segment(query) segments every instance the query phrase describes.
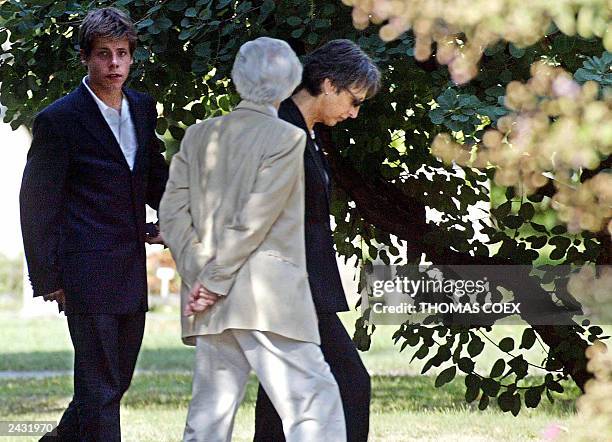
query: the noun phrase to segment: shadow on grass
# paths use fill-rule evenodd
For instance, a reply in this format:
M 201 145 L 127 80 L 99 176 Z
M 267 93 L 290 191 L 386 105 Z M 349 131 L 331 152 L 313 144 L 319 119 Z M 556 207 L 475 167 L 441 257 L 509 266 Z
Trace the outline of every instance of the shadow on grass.
M 422 376 L 372 376 L 372 412 L 413 412 L 451 410 L 462 410 L 466 409 L 478 412 L 478 400 L 468 404 L 464 397 L 466 388 L 463 377 L 457 377 L 450 383 L 435 389 L 435 377 L 420 375 Z M 554 404 L 543 398 L 537 410 L 553 414 L 566 414 L 575 412 L 575 400 L 581 394 L 579 389 L 572 382 L 564 384 L 565 389 L 564 393 L 554 395 Z M 532 376 L 521 382 L 520 386 L 539 385 L 544 381 L 542 376 Z M 494 399 L 491 399 L 491 404 L 489 408 L 499 411 Z M 523 404 L 522 412 L 526 411 Z
M 441 388 L 434 388 L 434 378 L 425 376 L 416 377 L 374 376 L 372 380 L 372 413 L 447 411 L 469 410 L 478 414 L 477 401 L 467 405 L 464 400 L 465 387 L 462 378 L 458 378 Z M 22 379 L 6 381 L 0 384 L 0 415 L 16 415 L 37 412 L 55 412 L 60 413 L 69 401 L 72 394 L 72 379 L 69 375 L 42 379 Z M 124 406 L 136 409 L 161 409 L 174 408 L 186 410 L 191 396 L 191 378 L 190 374 L 174 373 L 143 373 L 135 376 L 130 389 L 122 401 Z M 568 415 L 574 413 L 574 403 L 580 392 L 574 385 L 567 385 L 564 393 L 555 395 L 555 404 L 550 404 L 545 398 L 536 411 L 554 415 Z M 257 390 L 256 378 L 250 377 L 245 398 L 245 405 L 250 407 L 254 406 Z M 528 378 L 534 384 L 541 382 L 541 378 Z M 497 406 L 492 404 L 491 410 L 498 411 Z M 528 412 L 524 407 L 520 413 Z
M 67 350 L 65 351 L 34 351 L 22 352 L 0 353 L 0 371 L 39 371 L 46 370 L 57 371 L 72 370 L 73 366 L 73 350 Z M 193 348 L 183 346 L 174 348 L 143 348 L 139 355 L 137 368 L 144 370 L 176 370 L 181 371 L 193 369 Z

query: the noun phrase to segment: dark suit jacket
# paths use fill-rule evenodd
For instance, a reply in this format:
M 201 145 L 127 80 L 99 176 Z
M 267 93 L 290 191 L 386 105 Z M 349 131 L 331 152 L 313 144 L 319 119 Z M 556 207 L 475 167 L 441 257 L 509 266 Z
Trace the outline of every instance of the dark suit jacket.
M 307 134 L 307 143 L 304 156 L 305 178 L 305 232 L 307 268 L 310 286 L 317 313 L 332 313 L 349 310 L 341 281 L 336 259 L 330 221 L 331 173 L 327 162 L 321 150 L 317 150 L 308 130 L 304 119 L 300 111 L 291 98 L 282 102 L 279 111 L 279 117 L 303 129 Z M 326 174 L 329 179 L 324 178 Z
M 147 292 L 145 246 L 145 203 L 157 209 L 169 174 L 155 131 L 157 113 L 154 100 L 150 96 L 125 88 L 124 92 L 128 100 L 138 143 L 133 172 L 129 167 L 119 145 L 91 95 L 82 84 L 73 92 L 50 105 L 37 115 L 33 127 L 33 138 L 23 177 L 20 196 L 22 232 L 29 273 L 35 296 L 41 296 L 62 288 L 66 291 L 66 313 L 91 313 L 124 314 L 147 310 Z

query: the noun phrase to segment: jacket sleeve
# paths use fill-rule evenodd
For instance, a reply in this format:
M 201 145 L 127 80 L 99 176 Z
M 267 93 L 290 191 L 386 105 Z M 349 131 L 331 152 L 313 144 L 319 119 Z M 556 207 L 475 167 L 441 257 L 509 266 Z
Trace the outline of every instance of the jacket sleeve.
M 191 217 L 189 179 L 189 144 L 190 129 L 188 129 L 181 143 L 180 149 L 171 159 L 169 176 L 166 187 L 160 202 L 158 213 L 160 227 L 165 243 L 169 248 L 175 261 L 179 273 L 183 281 L 191 285 L 198 274 L 190 269 L 199 256 L 198 252 L 201 245 Z M 199 268 L 205 264 L 203 262 Z
M 290 194 L 294 191 L 296 182 L 303 176 L 303 156 L 306 134 L 302 131 L 292 133 L 274 153 L 264 158 L 259 166 L 254 186 L 244 204 L 236 215 L 232 224 L 224 227 L 222 235 L 218 240 L 216 256 L 204 266 L 197 279 L 210 291 L 226 296 L 233 284 L 238 271 L 247 259 L 263 241 L 285 207 Z
M 147 146 L 147 154 L 149 157 L 149 167 L 146 194 L 146 203 L 151 207 L 158 211 L 160 201 L 162 197 L 168 178 L 168 166 L 162 153 L 163 149 L 162 143 L 155 134 L 154 129 Z M 155 103 L 152 99 L 150 105 L 150 117 L 154 128 L 156 127 L 157 113 L 155 107 Z
M 21 224 L 25 255 L 32 285 L 35 296 L 42 296 L 53 292 L 62 288 L 61 267 L 59 257 L 60 228 L 64 203 L 64 190 L 70 158 L 70 146 L 55 128 L 47 113 L 41 113 L 36 118 L 33 125 L 33 137 L 22 180 L 20 195 L 20 208 Z

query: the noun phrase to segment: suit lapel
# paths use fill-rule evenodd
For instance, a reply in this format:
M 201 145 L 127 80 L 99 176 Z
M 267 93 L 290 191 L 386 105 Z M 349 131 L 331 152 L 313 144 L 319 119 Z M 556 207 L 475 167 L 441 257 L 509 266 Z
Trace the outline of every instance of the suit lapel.
M 321 146 L 323 145 L 318 135 L 318 132 L 315 125 L 315 139 L 320 151 L 317 152 L 317 156 L 319 159 L 323 169 L 325 172 L 328 178 L 326 181 L 328 194 L 332 193 L 331 192 L 331 170 L 328 162 L 326 158 L 323 150 Z
M 323 183 L 326 191 L 326 196 L 329 200 L 329 194 L 328 181 L 332 178 L 327 172 L 327 179 L 326 176 L 326 170 L 324 162 L 325 160 L 320 153 L 315 147 L 315 142 L 309 136 L 307 139 L 307 154 L 310 155 L 315 165 L 315 168 Z
M 82 125 L 99 144 L 110 154 L 129 168 L 128 164 L 122 151 L 112 131 L 108 125 L 92 96 L 82 83 L 76 91 L 78 102 L 79 111 L 76 116 L 80 121 Z
M 300 111 L 291 98 L 287 98 L 281 105 L 281 116 L 287 121 L 303 129 L 307 133 L 306 155 L 309 155 L 312 159 L 318 174 L 323 183 L 326 190 L 326 196 L 329 203 L 329 189 L 328 182 L 326 178 L 326 169 L 323 162 L 324 160 L 316 149 L 315 144 L 311 137 L 304 119 Z M 328 174 L 328 179 L 331 180 L 331 175 Z

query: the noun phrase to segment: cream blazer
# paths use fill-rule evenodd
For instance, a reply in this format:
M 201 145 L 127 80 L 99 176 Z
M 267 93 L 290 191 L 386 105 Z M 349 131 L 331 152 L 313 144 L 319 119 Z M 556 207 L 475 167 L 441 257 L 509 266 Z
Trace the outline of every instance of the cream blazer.
M 181 279 L 181 312 L 185 307 L 192 284 L 198 280 L 209 290 L 223 295 L 213 307 L 191 317 L 182 316 L 182 337 L 185 344 L 195 345 L 195 336 L 220 333 L 227 329 L 245 329 L 273 332 L 289 338 L 320 344 L 317 319 L 306 272 L 304 226 L 304 178 L 303 157 L 306 135 L 304 131 L 278 118 L 274 108 L 243 101 L 229 114 L 204 121 L 188 128 L 179 151 L 172 159 L 169 178 L 159 209 L 160 229 L 176 263 Z

